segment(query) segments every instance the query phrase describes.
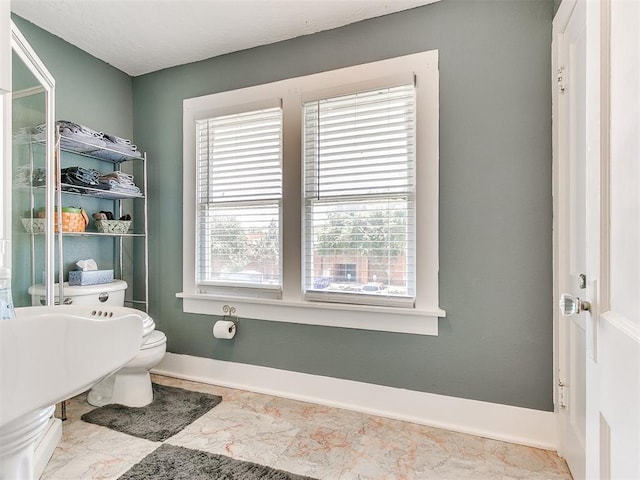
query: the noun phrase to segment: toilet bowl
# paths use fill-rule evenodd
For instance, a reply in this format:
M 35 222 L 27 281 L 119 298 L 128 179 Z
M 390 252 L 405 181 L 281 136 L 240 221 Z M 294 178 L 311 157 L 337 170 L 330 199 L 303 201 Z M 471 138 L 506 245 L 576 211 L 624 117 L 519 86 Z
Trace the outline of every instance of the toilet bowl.
M 142 345 L 139 354 L 117 371 L 106 377 L 91 388 L 87 400 L 91 405 L 98 406 L 115 403 L 132 407 L 140 407 L 148 405 L 153 399 L 153 395 L 149 371 L 161 361 L 166 351 L 166 337 L 162 331 L 154 330 Z
M 116 403 L 132 407 L 141 407 L 149 404 L 153 399 L 153 395 L 149 370 L 158 364 L 162 359 L 166 351 L 166 337 L 163 332 L 155 330 L 155 323 L 150 316 L 145 315 L 143 329 L 143 337 L 139 353 L 123 367 L 107 376 L 92 387 L 87 397 L 87 401 L 93 406 L 102 406 L 112 403 Z M 118 306 L 124 305 L 125 291 L 127 287 L 127 283 L 121 279 L 107 284 L 80 286 L 69 286 L 65 281 L 63 303 L 68 304 L 96 305 L 97 309 L 101 305 Z M 41 285 L 35 285 L 29 288 L 33 306 L 42 304 L 45 288 Z M 58 299 L 58 285 L 53 289 L 56 294 L 56 304 Z

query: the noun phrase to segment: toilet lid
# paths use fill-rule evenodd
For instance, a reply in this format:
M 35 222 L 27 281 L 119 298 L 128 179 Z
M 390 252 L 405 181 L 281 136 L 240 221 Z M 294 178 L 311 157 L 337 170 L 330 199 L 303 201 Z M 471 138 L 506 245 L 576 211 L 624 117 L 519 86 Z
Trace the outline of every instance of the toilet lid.
M 161 344 L 166 343 L 166 337 L 164 333 L 158 330 L 154 330 L 147 339 L 145 343 L 141 346 L 141 350 L 143 350 L 155 347 Z

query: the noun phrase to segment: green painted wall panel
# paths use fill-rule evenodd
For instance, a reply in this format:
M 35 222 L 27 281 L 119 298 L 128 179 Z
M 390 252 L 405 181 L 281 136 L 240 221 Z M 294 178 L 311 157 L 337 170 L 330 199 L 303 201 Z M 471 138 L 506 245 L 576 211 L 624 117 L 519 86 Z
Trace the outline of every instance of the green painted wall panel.
M 150 153 L 151 221 L 151 312 L 167 335 L 171 352 L 265 366 L 544 410 L 552 410 L 551 104 L 550 79 L 551 25 L 554 5 L 552 0 L 445 0 L 439 3 L 323 32 L 134 78 L 134 124 L 137 141 Z M 218 341 L 211 336 L 211 326 L 219 317 L 184 314 L 175 293 L 182 291 L 182 100 L 188 98 L 432 49 L 440 49 L 440 271 L 441 304 L 448 316 L 440 321 L 440 336 L 428 337 L 243 319 L 234 341 Z

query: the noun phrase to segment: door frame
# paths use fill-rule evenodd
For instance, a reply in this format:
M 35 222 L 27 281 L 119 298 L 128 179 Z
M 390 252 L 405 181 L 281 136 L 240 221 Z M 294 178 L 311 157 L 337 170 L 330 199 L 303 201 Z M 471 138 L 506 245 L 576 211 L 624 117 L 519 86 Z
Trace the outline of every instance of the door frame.
M 552 66 L 551 77 L 552 99 L 552 180 L 553 215 L 553 304 L 553 392 L 554 414 L 556 418 L 557 450 L 560 456 L 565 457 L 565 442 L 562 424 L 562 416 L 559 398 L 559 372 L 563 351 L 560 344 L 560 316 L 558 307 L 560 294 L 564 291 L 564 285 L 562 279 L 563 270 L 560 256 L 560 248 L 567 240 L 561 236 L 560 231 L 559 219 L 567 208 L 565 199 L 561 196 L 560 183 L 559 179 L 566 175 L 567 164 L 566 157 L 566 142 L 560 131 L 559 125 L 566 123 L 566 110 L 560 106 L 562 99 L 559 92 L 560 84 L 563 80 L 560 68 L 560 45 L 562 37 L 578 0 L 563 0 L 553 20 L 552 35 Z

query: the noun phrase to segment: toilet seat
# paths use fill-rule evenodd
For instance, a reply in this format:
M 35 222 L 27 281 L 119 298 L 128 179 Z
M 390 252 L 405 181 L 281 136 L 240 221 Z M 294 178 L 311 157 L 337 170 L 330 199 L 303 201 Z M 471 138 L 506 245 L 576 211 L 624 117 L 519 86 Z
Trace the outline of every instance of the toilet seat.
M 166 338 L 165 334 L 161 331 L 153 330 L 147 339 L 141 347 L 141 350 L 145 350 L 148 349 L 153 348 L 166 342 Z

